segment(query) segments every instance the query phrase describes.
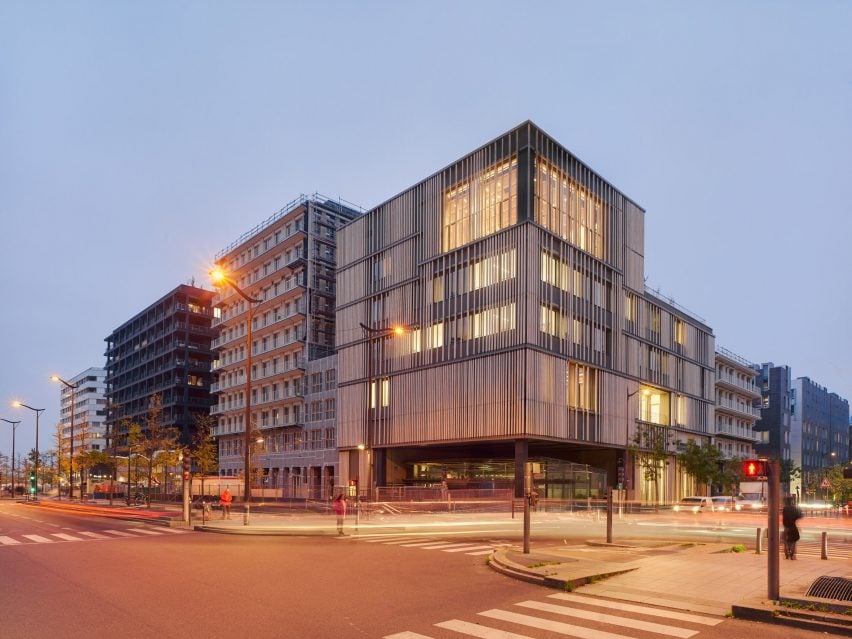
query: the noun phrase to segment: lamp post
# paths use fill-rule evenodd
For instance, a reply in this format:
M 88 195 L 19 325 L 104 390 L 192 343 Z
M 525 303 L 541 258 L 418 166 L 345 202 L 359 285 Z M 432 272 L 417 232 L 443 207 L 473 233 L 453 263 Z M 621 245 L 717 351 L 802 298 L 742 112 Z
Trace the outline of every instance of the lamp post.
M 368 326 L 363 323 L 359 323 L 367 339 L 367 385 L 365 415 L 365 423 L 366 451 L 368 459 L 368 490 L 372 491 L 374 476 L 373 470 L 374 460 L 373 447 L 374 447 L 372 411 L 374 398 L 376 402 L 376 408 L 381 409 L 382 396 L 381 384 L 377 384 L 376 394 L 373 390 L 373 378 L 374 374 L 373 353 L 374 340 L 380 339 L 392 335 L 404 335 L 411 327 L 400 324 L 390 327 L 374 328 Z
M 57 375 L 52 375 L 50 379 L 58 382 L 62 384 L 70 390 L 70 408 L 71 412 L 70 421 L 70 441 L 69 464 L 69 501 L 73 500 L 74 492 L 74 471 L 73 466 L 74 444 L 75 408 L 75 395 L 78 384 L 71 384 Z M 82 484 L 81 482 L 81 503 L 82 501 Z
M 227 284 L 241 297 L 247 302 L 247 329 L 246 346 L 247 352 L 246 369 L 244 435 L 244 503 L 245 507 L 244 518 L 244 526 L 249 524 L 251 493 L 250 469 L 252 440 L 251 431 L 251 397 L 252 323 L 253 305 L 263 301 L 251 297 L 235 284 L 222 270 L 217 268 L 210 272 L 214 284 Z
M 17 426 L 20 422 L 20 420 L 9 420 L 4 418 L 0 418 L 3 421 L 12 425 L 13 434 L 12 441 L 12 450 L 11 473 L 11 488 L 12 486 L 11 498 L 14 499 L 15 495 L 15 434 Z
M 34 411 L 36 415 L 35 424 L 35 462 L 34 466 L 35 488 L 33 495 L 33 499 L 37 501 L 38 499 L 38 495 L 39 457 L 39 416 L 45 409 L 34 408 L 17 400 L 13 402 L 13 407 L 22 407 Z

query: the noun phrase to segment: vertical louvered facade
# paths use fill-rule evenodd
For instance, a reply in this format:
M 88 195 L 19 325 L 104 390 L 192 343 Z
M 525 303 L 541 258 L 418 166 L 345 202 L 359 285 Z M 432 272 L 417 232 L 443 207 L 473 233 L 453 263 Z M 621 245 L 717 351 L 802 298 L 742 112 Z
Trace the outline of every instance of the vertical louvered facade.
M 624 456 L 629 428 L 644 422 L 672 427 L 678 439 L 709 437 L 712 423 L 714 341 L 710 327 L 644 287 L 644 211 L 529 121 L 381 205 L 341 229 L 338 256 L 337 341 L 339 350 L 338 431 L 342 474 L 378 485 L 412 482 L 413 465 L 427 461 L 462 459 L 514 459 L 518 469 L 527 458 L 554 458 L 585 463 L 605 470 L 612 486 L 624 481 Z M 396 324 L 408 327 L 401 336 L 388 330 Z M 641 387 L 642 395 L 629 399 Z

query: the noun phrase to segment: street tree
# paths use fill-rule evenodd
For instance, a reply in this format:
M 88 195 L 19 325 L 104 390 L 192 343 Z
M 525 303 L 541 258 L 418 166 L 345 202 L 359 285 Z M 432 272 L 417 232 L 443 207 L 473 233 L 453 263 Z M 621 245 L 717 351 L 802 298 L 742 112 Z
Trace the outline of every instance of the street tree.
M 162 413 L 162 398 L 158 393 L 150 396 L 148 413 L 146 420 L 146 427 L 138 444 L 139 454 L 144 459 L 145 475 L 148 488 L 145 499 L 147 508 L 151 508 L 151 489 L 154 477 L 154 470 L 157 465 L 163 464 L 174 463 L 176 456 L 175 450 L 179 435 L 175 429 L 164 424 Z
M 218 470 L 218 450 L 216 442 L 212 434 L 212 429 L 215 424 L 215 418 L 208 413 L 192 413 L 196 428 L 193 438 L 191 451 L 193 463 L 199 472 L 201 481 L 201 495 L 204 496 L 204 485 L 206 475 L 213 473 Z
M 633 436 L 631 444 L 628 448 L 631 456 L 642 471 L 642 475 L 645 480 L 654 484 L 655 492 L 655 508 L 658 512 L 661 499 L 661 477 L 669 463 L 669 449 L 673 439 L 672 432 L 668 426 L 648 423 L 639 423 Z
M 708 487 L 719 477 L 719 466 L 722 456 L 717 447 L 708 442 L 699 445 L 693 440 L 688 440 L 683 451 L 677 455 L 677 460 L 681 467 L 699 483 Z

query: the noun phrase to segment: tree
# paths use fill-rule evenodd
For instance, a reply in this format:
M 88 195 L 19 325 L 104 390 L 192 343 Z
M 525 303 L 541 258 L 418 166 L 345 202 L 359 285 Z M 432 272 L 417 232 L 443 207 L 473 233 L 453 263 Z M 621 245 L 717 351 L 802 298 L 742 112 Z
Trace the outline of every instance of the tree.
M 193 413 L 193 419 L 196 425 L 196 430 L 193 436 L 192 461 L 199 471 L 201 476 L 201 494 L 204 495 L 204 481 L 206 475 L 215 472 L 218 468 L 218 450 L 216 442 L 212 435 L 212 428 L 215 424 L 215 418 L 209 414 L 201 413 Z
M 162 397 L 158 394 L 153 394 L 149 400 L 149 409 L 146 421 L 146 427 L 138 444 L 141 455 L 145 461 L 146 477 L 148 489 L 146 493 L 146 505 L 150 510 L 151 504 L 151 488 L 153 481 L 154 469 L 158 464 L 173 463 L 176 458 L 176 447 L 179 435 L 175 429 L 164 425 L 162 417 Z
M 798 465 L 797 467 L 792 459 L 784 459 L 780 461 L 780 482 L 782 485 L 782 492 L 786 493 L 790 493 L 790 485 L 793 480 L 802 476 L 802 470 Z
M 730 491 L 731 497 L 739 493 L 739 485 L 742 480 L 742 470 L 743 458 L 736 456 L 732 458 L 723 460 L 720 465 L 718 474 L 715 481 L 720 487 L 723 493 Z
M 715 482 L 719 475 L 719 467 L 722 456 L 717 447 L 709 442 L 705 442 L 700 446 L 693 440 L 688 440 L 684 450 L 677 455 L 677 460 L 688 474 L 694 477 L 699 484 L 709 485 Z
M 844 465 L 837 464 L 827 469 L 826 478 L 830 486 L 830 490 L 832 497 L 832 502 L 836 505 L 846 505 L 852 498 L 852 479 L 848 479 L 844 478 Z
M 669 462 L 669 449 L 673 436 L 669 426 L 646 423 L 639 423 L 635 432 L 631 444 L 628 448 L 632 457 L 637 465 L 641 468 L 644 479 L 653 483 L 655 487 L 656 501 L 655 507 L 658 511 L 661 500 L 660 487 L 660 473 L 664 471 Z

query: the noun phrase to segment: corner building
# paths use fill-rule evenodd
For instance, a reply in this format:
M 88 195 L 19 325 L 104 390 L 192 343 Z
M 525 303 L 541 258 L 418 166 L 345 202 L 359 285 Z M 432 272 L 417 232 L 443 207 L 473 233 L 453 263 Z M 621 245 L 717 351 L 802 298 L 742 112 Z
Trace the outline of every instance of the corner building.
M 250 396 L 251 429 L 256 429 L 263 442 L 251 453 L 262 473 L 262 486 L 253 484 L 253 488 L 275 489 L 277 495 L 318 498 L 327 496 L 335 484 L 338 458 L 334 425 L 335 273 L 338 228 L 360 214 L 357 210 L 316 194 L 299 197 L 217 254 L 214 262 L 250 297 L 259 301 L 252 306 L 252 326 Z M 218 441 L 220 476 L 241 476 L 244 471 L 248 303 L 227 285 L 217 290 L 213 326 L 218 334 L 212 345 L 216 355 L 212 391 L 217 398 L 210 412 L 217 421 L 213 434 Z
M 580 463 L 601 471 L 608 486 L 626 484 L 630 497 L 649 498 L 654 492 L 625 452 L 639 425 L 672 429 L 672 455 L 679 440 L 708 441 L 712 434 L 714 391 L 714 339 L 710 328 L 644 287 L 644 211 L 529 121 L 512 130 L 353 221 L 340 231 L 338 262 L 338 441 L 342 476 L 364 487 L 441 482 L 441 475 L 457 478 L 462 461 L 470 469 L 466 481 L 475 488 L 483 477 L 521 493 L 524 462 L 539 459 Z M 663 494 L 672 497 L 691 488 L 670 463 L 663 472 Z M 576 494 L 572 478 L 536 487 L 544 497 L 570 497 Z M 509 468 L 509 476 L 488 475 L 488 468 Z M 395 324 L 409 327 L 401 336 L 389 330 Z

